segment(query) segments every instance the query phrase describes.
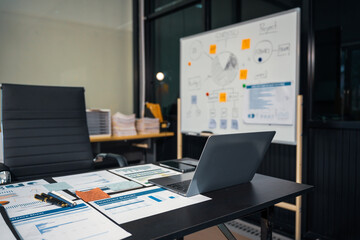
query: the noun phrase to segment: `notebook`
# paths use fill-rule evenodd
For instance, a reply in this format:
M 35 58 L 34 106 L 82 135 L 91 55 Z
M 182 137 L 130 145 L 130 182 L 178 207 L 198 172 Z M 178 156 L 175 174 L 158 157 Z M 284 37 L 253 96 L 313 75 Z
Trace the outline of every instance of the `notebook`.
M 247 182 L 251 181 L 255 174 L 275 134 L 275 131 L 267 132 L 239 133 L 234 134 L 214 135 L 210 136 L 207 141 L 202 152 L 197 166 L 194 172 L 184 174 L 148 180 L 152 183 L 187 197 Z

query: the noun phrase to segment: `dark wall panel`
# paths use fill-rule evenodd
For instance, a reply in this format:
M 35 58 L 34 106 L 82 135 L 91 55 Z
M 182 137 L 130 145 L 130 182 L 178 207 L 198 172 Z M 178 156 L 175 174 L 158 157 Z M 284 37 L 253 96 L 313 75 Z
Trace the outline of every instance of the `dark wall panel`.
M 294 146 L 279 144 L 271 144 L 269 149 L 261 165 L 258 170 L 258 174 L 259 173 L 284 179 L 295 181 L 296 177 L 296 147 Z M 275 208 L 274 215 L 274 230 L 280 230 L 284 233 L 288 233 L 290 238 L 294 236 L 295 228 L 295 213 L 291 211 L 285 210 L 281 208 Z M 295 198 L 287 202 L 295 204 Z M 257 219 L 253 217 L 253 220 Z
M 309 183 L 315 185 L 315 191 L 309 195 L 308 202 L 308 230 L 330 239 L 360 239 L 360 235 L 357 229 L 360 225 L 359 217 L 360 209 L 358 205 L 360 201 L 360 131 L 348 129 L 309 129 L 309 135 L 310 141 L 309 152 L 308 169 Z
M 289 180 L 295 181 L 296 165 L 296 147 L 287 145 L 279 144 L 271 144 L 271 145 L 258 171 L 259 173 Z

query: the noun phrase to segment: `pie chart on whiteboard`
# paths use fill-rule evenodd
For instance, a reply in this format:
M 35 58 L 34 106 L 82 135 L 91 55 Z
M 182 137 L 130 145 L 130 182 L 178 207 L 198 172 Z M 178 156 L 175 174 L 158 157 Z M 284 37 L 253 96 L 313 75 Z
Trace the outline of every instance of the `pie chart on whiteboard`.
M 221 86 L 225 86 L 231 83 L 235 78 L 237 74 L 238 70 L 238 61 L 236 57 L 233 53 L 229 52 L 220 52 L 213 60 L 211 66 L 211 75 L 213 80 L 217 85 Z

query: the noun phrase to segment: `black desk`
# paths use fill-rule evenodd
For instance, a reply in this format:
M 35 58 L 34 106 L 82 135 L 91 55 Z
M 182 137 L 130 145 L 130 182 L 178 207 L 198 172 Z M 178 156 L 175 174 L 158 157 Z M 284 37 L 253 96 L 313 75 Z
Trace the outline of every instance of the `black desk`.
M 307 185 L 288 181 L 272 177 L 256 174 L 253 180 L 249 183 L 242 184 L 203 194 L 211 198 L 212 200 L 156 215 L 149 217 L 126 223 L 119 225 L 133 235 L 126 239 L 134 239 L 138 240 L 145 239 L 169 239 L 180 238 L 189 234 L 239 218 L 248 215 L 261 211 L 262 219 L 262 239 L 271 239 L 272 229 L 271 219 L 274 207 L 274 204 L 301 195 L 310 191 L 314 187 Z M 53 179 L 46 179 L 50 182 L 54 182 Z
M 205 195 L 212 198 L 212 200 L 161 214 L 120 225 L 122 227 L 133 235 L 127 239 L 169 239 L 180 238 L 184 236 L 204 229 L 213 226 L 261 211 L 263 219 L 261 220 L 266 222 L 262 227 L 262 239 L 267 239 L 271 234 L 271 217 L 274 204 L 301 195 L 310 191 L 314 187 L 304 184 L 300 184 L 272 177 L 256 174 L 252 182 L 231 187 L 207 193 Z M 267 224 L 268 228 L 263 228 Z

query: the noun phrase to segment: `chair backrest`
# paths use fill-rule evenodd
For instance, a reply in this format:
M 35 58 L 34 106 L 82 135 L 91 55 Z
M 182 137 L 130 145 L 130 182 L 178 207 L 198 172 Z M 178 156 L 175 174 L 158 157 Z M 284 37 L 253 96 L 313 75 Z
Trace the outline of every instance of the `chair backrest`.
M 2 84 L 2 126 L 4 153 L 4 162 L 10 169 L 16 180 L 22 180 L 26 179 L 60 175 L 72 173 L 83 172 L 91 169 L 93 157 L 89 137 L 86 119 L 84 88 L 78 87 L 63 87 Z

